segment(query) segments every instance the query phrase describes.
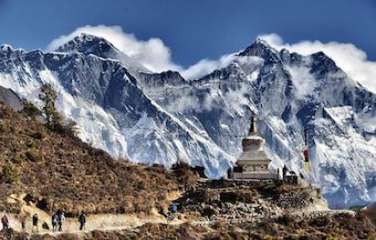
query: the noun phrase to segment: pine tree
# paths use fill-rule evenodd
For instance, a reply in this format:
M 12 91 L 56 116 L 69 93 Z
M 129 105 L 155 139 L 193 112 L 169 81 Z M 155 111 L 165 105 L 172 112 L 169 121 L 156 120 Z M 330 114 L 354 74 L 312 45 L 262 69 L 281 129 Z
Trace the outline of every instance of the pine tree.
M 61 123 L 62 119 L 60 115 L 57 111 L 56 109 L 55 102 L 57 98 L 57 94 L 55 90 L 53 88 L 51 84 L 46 84 L 41 87 L 41 93 L 39 96 L 42 101 L 43 101 L 44 105 L 42 109 L 44 115 L 46 120 L 46 124 L 51 130 L 55 130 L 59 129 L 62 125 Z

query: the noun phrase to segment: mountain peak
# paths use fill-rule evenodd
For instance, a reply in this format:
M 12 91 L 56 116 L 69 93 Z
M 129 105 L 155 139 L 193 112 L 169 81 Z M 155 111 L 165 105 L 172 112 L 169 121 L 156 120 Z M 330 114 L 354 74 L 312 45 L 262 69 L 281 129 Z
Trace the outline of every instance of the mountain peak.
M 82 33 L 71 40 L 56 49 L 55 51 L 60 52 L 78 52 L 82 53 L 86 55 L 93 54 L 105 58 L 116 53 L 119 53 L 119 50 L 111 43 L 105 39 L 101 37 L 96 36 L 84 33 Z
M 253 44 L 258 44 L 263 45 L 267 47 L 272 48 L 267 41 L 263 39 L 258 37 L 254 42 Z
M 327 72 L 331 71 L 335 71 L 339 69 L 334 60 L 332 59 L 323 52 L 321 51 L 320 51 L 310 55 L 313 61 L 312 64 L 313 64 L 313 68 L 321 68 L 323 72 L 324 71 Z
M 0 58 L 3 57 L 8 57 L 13 56 L 24 53 L 25 51 L 21 48 L 15 48 L 8 44 L 3 44 L 1 45 L 0 46 Z
M 12 51 L 15 49 L 10 45 L 6 44 L 2 44 L 0 47 L 0 51 Z
M 81 33 L 73 39 L 74 41 L 79 42 L 86 43 L 101 44 L 108 45 L 112 47 L 113 48 L 115 48 L 115 46 L 107 40 L 105 38 L 90 34 L 85 33 Z
M 74 52 L 78 52 L 83 54 L 88 55 L 92 54 L 99 57 L 107 59 L 111 59 L 120 61 L 127 69 L 131 73 L 136 76 L 138 72 L 152 72 L 140 63 L 130 57 L 125 53 L 121 51 L 117 48 L 114 45 L 104 38 L 89 34 L 82 33 L 68 42 L 57 48 L 55 51 L 60 52 L 68 52 L 66 53 Z
M 264 40 L 260 38 L 257 38 L 253 43 L 242 52 L 238 55 L 241 56 L 256 56 L 262 58 L 266 61 L 272 63 L 282 62 L 279 56 L 278 51 L 276 50 L 272 47 Z

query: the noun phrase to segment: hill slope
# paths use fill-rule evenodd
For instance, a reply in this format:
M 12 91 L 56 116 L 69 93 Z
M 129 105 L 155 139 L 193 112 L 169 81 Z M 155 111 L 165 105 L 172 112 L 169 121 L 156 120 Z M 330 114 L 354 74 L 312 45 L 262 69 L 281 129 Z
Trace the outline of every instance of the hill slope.
M 150 167 L 132 164 L 126 161 L 115 161 L 105 152 L 91 147 L 77 138 L 66 133 L 53 132 L 25 112 L 17 113 L 4 104 L 0 102 L 0 178 L 1 182 L 0 189 L 0 211 L 10 210 L 17 213 L 20 208 L 20 203 L 9 201 L 9 197 L 23 198 L 26 203 L 30 201 L 43 210 L 51 212 L 61 208 L 66 210 L 68 214 L 76 214 L 81 210 L 91 213 L 134 213 L 139 212 L 150 213 L 153 208 L 161 208 L 166 207 L 168 194 L 178 190 L 178 184 L 176 178 L 161 167 Z

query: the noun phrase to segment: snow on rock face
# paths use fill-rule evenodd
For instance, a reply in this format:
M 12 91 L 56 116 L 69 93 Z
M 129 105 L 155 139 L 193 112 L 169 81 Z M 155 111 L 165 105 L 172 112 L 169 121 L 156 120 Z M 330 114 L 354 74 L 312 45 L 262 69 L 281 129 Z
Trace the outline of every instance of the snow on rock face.
M 375 160 L 376 146 L 376 137 L 369 140 L 365 139 L 361 132 L 355 126 L 354 118 L 355 114 L 349 106 L 343 107 L 325 108 L 326 117 L 315 121 L 313 152 L 316 168 L 316 182 L 322 189 L 325 196 L 330 199 L 343 199 L 343 201 L 331 201 L 331 207 L 342 207 L 357 204 L 361 204 L 375 200 L 372 191 L 375 187 L 376 181 L 376 164 Z M 371 191 L 370 195 L 368 189 Z
M 294 86 L 295 91 L 294 95 L 295 94 L 298 99 L 303 99 L 307 96 L 313 92 L 316 86 L 316 82 L 314 76 L 310 73 L 310 69 L 307 67 L 288 66 L 290 67 L 287 67 L 288 72 L 291 74 L 291 80 Z
M 38 104 L 39 87 L 46 82 L 52 83 L 59 93 L 58 108 L 66 117 L 75 120 L 80 128 L 79 136 L 85 141 L 118 157 L 128 157 L 134 162 L 158 163 L 168 166 L 181 159 L 193 165 L 204 166 L 210 177 L 222 177 L 241 153 L 241 141 L 248 131 L 251 113 L 256 113 L 259 119 L 258 128 L 261 134 L 266 140 L 266 149 L 273 161 L 271 168 L 282 167 L 284 163 L 290 168 L 302 174 L 303 129 L 308 130 L 310 155 L 313 169 L 306 177 L 321 187 L 331 206 L 338 207 L 364 203 L 375 199 L 376 179 L 375 159 L 376 155 L 376 97 L 347 76 L 332 60 L 322 53 L 305 56 L 283 50 L 279 52 L 273 49 L 262 40 L 258 40 L 244 51 L 231 57 L 232 61 L 225 67 L 196 80 L 186 80 L 177 72 L 150 73 L 136 63 L 124 60 L 125 53 L 120 52 L 104 39 L 88 36 L 80 36 L 51 53 L 37 51 L 29 52 L 8 48 L 0 49 L 0 85 L 8 88 Z
M 115 157 L 128 157 L 135 162 L 158 163 L 170 166 L 182 157 L 192 165 L 206 165 L 209 176 L 216 177 L 221 176 L 234 159 L 206 137 L 202 137 L 198 132 L 187 123 L 182 122 L 167 112 L 146 96 L 137 85 L 136 80 L 119 61 L 110 60 L 90 54 L 82 54 L 78 51 L 67 53 L 51 53 L 35 52 L 26 53 L 14 51 L 7 57 L 0 58 L 0 85 L 10 88 L 22 97 L 29 99 L 40 107 L 39 88 L 45 83 L 51 83 L 58 93 L 57 108 L 66 118 L 75 120 L 79 127 L 79 137 L 94 146 L 105 150 Z M 181 154 L 181 149 L 186 149 L 186 154 Z

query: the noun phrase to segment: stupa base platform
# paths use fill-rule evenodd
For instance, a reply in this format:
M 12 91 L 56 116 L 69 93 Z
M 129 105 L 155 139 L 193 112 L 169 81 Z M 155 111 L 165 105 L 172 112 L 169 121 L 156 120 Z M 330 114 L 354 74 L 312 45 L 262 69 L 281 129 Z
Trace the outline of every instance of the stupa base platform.
M 280 178 L 279 175 L 280 174 L 268 172 L 234 172 L 232 173 L 231 174 L 230 179 L 276 179 L 276 180 Z

